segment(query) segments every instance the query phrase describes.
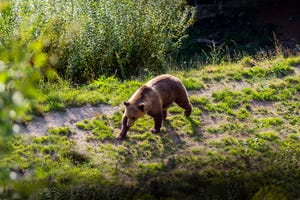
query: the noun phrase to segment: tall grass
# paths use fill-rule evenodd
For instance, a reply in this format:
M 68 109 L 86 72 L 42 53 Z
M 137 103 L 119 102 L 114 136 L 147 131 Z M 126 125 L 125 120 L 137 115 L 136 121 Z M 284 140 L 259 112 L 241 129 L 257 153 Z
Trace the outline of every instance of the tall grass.
M 25 38 L 29 41 L 36 38 L 43 38 L 47 41 L 44 45 L 44 51 L 49 54 L 49 65 L 57 70 L 60 74 L 66 78 L 76 82 L 86 82 L 96 78 L 100 75 L 116 75 L 124 79 L 142 73 L 146 70 L 152 73 L 161 70 L 169 56 L 176 52 L 186 34 L 185 31 L 193 22 L 193 17 L 194 9 L 186 5 L 185 0 L 174 0 L 170 1 L 166 0 L 159 1 L 137 0 L 128 0 L 124 1 L 114 0 L 101 0 L 97 1 L 81 0 L 68 1 L 64 0 L 43 1 L 39 0 L 23 1 L 15 1 L 10 0 L 10 7 L 6 12 L 1 14 L 0 19 L 1 26 L 0 30 L 1 36 L 0 40 L 2 45 L 13 38 L 20 37 Z M 33 27 L 25 33 L 23 27 L 31 26 Z

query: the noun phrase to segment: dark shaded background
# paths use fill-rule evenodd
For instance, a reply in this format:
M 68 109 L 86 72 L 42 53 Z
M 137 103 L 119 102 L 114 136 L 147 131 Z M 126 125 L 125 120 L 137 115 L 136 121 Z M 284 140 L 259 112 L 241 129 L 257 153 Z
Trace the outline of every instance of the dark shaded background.
M 196 6 L 197 10 L 197 14 L 196 23 L 189 30 L 190 38 L 186 40 L 181 52 L 182 56 L 192 56 L 196 54 L 201 54 L 209 52 L 213 44 L 227 48 L 233 56 L 238 52 L 243 52 L 243 54 L 255 54 L 260 51 L 274 49 L 276 44 L 280 44 L 281 48 L 289 49 L 289 52 L 299 52 L 300 30 L 300 2 L 296 0 L 235 0 L 190 0 L 187 2 L 191 5 Z

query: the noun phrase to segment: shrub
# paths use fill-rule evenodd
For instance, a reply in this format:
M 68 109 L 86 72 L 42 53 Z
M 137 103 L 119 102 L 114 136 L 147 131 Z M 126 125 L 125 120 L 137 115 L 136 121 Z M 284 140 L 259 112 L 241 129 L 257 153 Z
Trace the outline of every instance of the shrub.
M 111 0 L 90 1 L 86 0 L 63 1 L 59 0 L 49 1 L 33 0 L 31 1 L 10 1 L 10 8 L 0 20 L 2 26 L 0 30 L 2 42 L 9 40 L 15 37 L 23 37 L 29 41 L 37 37 L 43 37 L 47 39 L 47 47 L 43 50 L 49 54 L 49 65 L 53 67 L 63 76 L 76 82 L 85 82 L 97 78 L 100 74 L 109 75 L 117 75 L 123 79 L 149 71 L 152 73 L 159 71 L 170 54 L 175 53 L 185 35 L 185 31 L 193 21 L 193 9 L 185 4 L 184 0 L 160 1 L 134 0 L 123 1 Z M 30 30 L 23 32 L 23 26 L 33 25 Z
M 8 41 L 6 35 L 12 34 L 12 27 L 7 25 L 14 22 L 10 16 L 12 9 L 7 2 L 1 1 L 0 4 L 0 97 L 0 160 L 3 152 L 7 147 L 7 143 L 5 140 L 12 134 L 20 131 L 20 126 L 18 125 L 23 119 L 31 101 L 37 97 L 37 91 L 33 86 L 39 79 L 39 67 L 44 63 L 46 56 L 41 50 L 41 46 L 43 46 L 43 42 L 40 40 L 34 40 L 29 43 L 23 38 L 11 38 Z M 28 52 L 34 52 L 35 56 L 31 57 L 38 61 L 38 66 L 33 68 L 29 68 L 29 61 L 30 53 Z M 31 26 L 24 27 L 24 34 L 31 30 Z M 1 175 L 1 168 L 0 170 L 0 177 Z

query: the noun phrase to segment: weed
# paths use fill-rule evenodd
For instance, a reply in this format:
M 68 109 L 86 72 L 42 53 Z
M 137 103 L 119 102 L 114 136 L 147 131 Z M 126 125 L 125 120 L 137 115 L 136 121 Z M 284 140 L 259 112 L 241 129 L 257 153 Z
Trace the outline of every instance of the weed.
M 69 128 L 71 127 L 61 127 L 57 128 L 50 128 L 48 132 L 51 134 L 63 136 L 70 136 L 72 133 L 71 129 Z
M 225 76 L 221 74 L 215 74 L 212 78 L 213 80 L 219 82 L 223 79 L 225 78 Z
M 293 73 L 294 73 L 294 69 L 285 63 L 276 63 L 275 65 L 274 63 L 273 70 L 275 74 L 277 78 L 278 76 L 279 78 L 284 77 Z
M 210 133 L 215 134 L 220 134 L 224 133 L 222 129 L 217 128 L 213 127 L 210 127 L 206 130 Z
M 191 78 L 185 78 L 183 79 L 182 80 L 182 81 L 187 90 L 198 90 L 204 88 L 204 87 L 203 83 L 198 80 L 199 79 Z
M 300 139 L 300 135 L 298 134 L 290 134 L 289 137 L 290 138 L 294 140 L 299 141 Z
M 263 89 L 259 89 L 254 93 L 253 98 L 254 100 L 265 101 L 275 101 L 279 99 L 277 95 L 277 93 L 275 89 L 269 88 L 261 88 Z
M 238 92 L 234 92 L 227 90 L 222 90 L 224 91 L 214 92 L 212 95 L 212 96 L 216 102 L 221 102 L 225 104 L 230 108 L 237 108 L 243 103 L 249 100 L 245 99 L 247 98 L 243 98 L 243 94 Z
M 84 130 L 92 130 L 92 125 L 88 119 L 86 119 L 80 122 L 76 123 L 77 128 Z
M 143 176 L 152 174 L 158 171 L 163 170 L 161 169 L 165 166 L 161 163 L 152 163 L 146 164 L 142 163 L 137 166 L 141 169 L 141 171 Z
M 109 123 L 110 123 L 109 119 L 106 118 L 105 115 L 100 116 L 102 117 L 98 117 L 94 118 L 91 122 L 89 122 L 87 126 L 90 131 L 91 129 L 92 136 L 88 136 L 87 138 L 88 142 L 90 140 L 98 140 L 102 141 L 109 140 L 113 139 L 115 137 L 113 133 L 113 129 L 110 127 Z
M 243 120 L 244 120 L 249 117 L 250 113 L 249 111 L 248 113 L 248 110 L 244 108 L 241 108 L 238 112 L 236 116 L 237 116 L 238 119 Z
M 80 165 L 88 163 L 90 160 L 87 155 L 86 155 L 79 153 L 78 152 L 73 150 L 73 151 L 66 152 L 63 156 L 67 159 L 70 159 L 73 164 L 76 165 Z
M 244 67 L 249 68 L 255 66 L 256 62 L 254 59 L 249 56 L 247 56 L 243 57 L 240 61 L 240 64 Z
M 190 98 L 191 103 L 194 104 L 201 106 L 204 106 L 209 104 L 210 102 L 208 98 L 204 97 L 196 96 L 192 95 Z
M 278 141 L 280 138 L 278 134 L 279 133 L 273 132 L 264 132 L 266 133 L 261 133 L 257 134 L 257 137 L 260 138 L 271 141 Z
M 266 127 L 275 126 L 279 126 L 283 125 L 284 121 L 280 118 L 265 118 L 263 119 L 253 119 L 253 123 L 254 122 L 260 127 Z
M 246 139 L 246 144 L 251 148 L 257 151 L 264 152 L 268 152 L 270 150 L 265 140 L 261 138 L 250 138 Z
M 204 82 L 208 83 L 212 82 L 212 78 L 209 76 L 203 76 L 202 79 Z

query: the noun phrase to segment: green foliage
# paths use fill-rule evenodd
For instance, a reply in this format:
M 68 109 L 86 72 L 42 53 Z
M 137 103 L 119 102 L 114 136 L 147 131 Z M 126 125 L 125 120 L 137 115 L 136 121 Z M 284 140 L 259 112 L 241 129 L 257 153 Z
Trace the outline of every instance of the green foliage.
M 248 146 L 254 150 L 261 152 L 268 152 L 270 150 L 268 145 L 264 139 L 260 138 L 250 138 L 245 141 Z
M 141 174 L 142 172 L 143 176 L 148 174 L 152 174 L 156 172 L 161 170 L 164 166 L 162 163 L 156 163 L 144 164 L 142 163 L 137 166 L 141 169 Z
M 249 56 L 246 56 L 242 58 L 240 62 L 240 64 L 244 66 L 245 67 L 251 67 L 255 66 L 255 60 Z
M 47 112 L 59 110 L 63 110 L 69 106 L 79 106 L 88 104 L 93 105 L 97 105 L 101 103 L 110 104 L 116 106 L 121 104 L 125 100 L 129 99 L 136 89 L 138 89 L 142 84 L 141 82 L 133 80 L 129 80 L 121 82 L 118 78 L 112 77 L 105 78 L 103 76 L 89 85 L 85 85 L 74 87 L 65 81 L 60 82 L 55 84 L 50 82 L 46 83 L 42 83 L 38 86 L 42 93 L 38 98 L 38 101 L 31 105 L 31 114 L 39 114 Z
M 273 70 L 275 71 L 273 71 L 277 78 L 278 77 L 284 77 L 293 73 L 294 73 L 294 69 L 286 63 L 277 63 L 279 64 L 275 64 L 273 67 Z
M 294 140 L 299 141 L 300 139 L 300 135 L 298 134 L 299 135 L 295 134 L 290 134 L 289 137 L 290 138 Z
M 237 118 L 243 120 L 245 120 L 249 115 L 250 117 L 250 112 L 246 109 L 245 108 L 241 108 L 237 114 Z
M 97 117 L 92 120 L 84 120 L 81 122 L 76 123 L 76 125 L 79 129 L 91 131 L 92 135 L 87 138 L 88 141 L 93 140 L 97 140 L 101 141 L 110 140 L 114 138 L 114 136 L 112 128 L 110 127 L 111 123 L 110 119 L 105 116 L 101 116 L 100 118 Z
M 8 27 L 9 23 L 13 23 L 13 19 L 9 17 L 12 10 L 11 5 L 5 1 L 1 1 L 0 4 L 0 61 L 0 136 L 0 153 L 1 155 L 6 148 L 6 137 L 12 134 L 20 131 L 19 123 L 23 120 L 25 113 L 28 109 L 31 101 L 37 97 L 37 90 L 33 86 L 39 79 L 39 68 L 45 64 L 46 55 L 42 52 L 43 42 L 42 40 L 32 40 L 29 44 L 26 40 L 26 37 L 22 35 L 8 39 L 6 37 L 7 34 L 12 34 L 14 28 Z M 34 67 L 30 67 L 29 59 L 30 57 L 37 62 Z M 33 28 L 29 26 L 24 28 L 24 35 Z
M 197 79 L 193 78 L 185 78 L 183 79 L 182 80 L 182 81 L 187 90 L 198 90 L 204 87 L 202 82 Z
M 52 135 L 47 136 L 28 138 L 30 137 L 19 137 L 11 139 L 8 144 L 10 152 L 2 161 L 0 165 L 0 168 L 5 167 L 9 168 L 10 174 L 15 173 L 16 175 L 8 185 L 4 185 L 4 187 L 14 188 L 13 193 L 1 193 L 0 197 L 11 199 L 13 195 L 17 195 L 22 199 L 27 199 L 38 194 L 38 192 L 42 192 L 44 187 L 54 185 L 60 188 L 64 188 L 70 184 L 75 185 L 78 183 L 92 183 L 91 180 L 95 183 L 102 184 L 103 180 L 102 173 L 97 169 L 91 169 L 89 164 L 90 158 L 86 155 L 73 150 L 74 144 L 67 139 L 67 137 L 63 137 L 51 134 Z M 49 182 L 45 181 L 47 180 L 52 180 Z M 22 178 L 26 176 L 26 179 Z
M 296 66 L 300 65 L 300 57 L 298 56 L 294 56 L 296 57 L 290 57 L 286 59 L 287 64 L 289 65 Z
M 262 101 L 273 101 L 278 100 L 278 97 L 276 93 L 276 90 L 271 88 L 260 88 L 262 89 L 258 89 L 258 90 L 254 95 L 254 99 Z
M 260 188 L 258 192 L 257 191 L 253 197 L 253 200 L 266 199 L 274 199 L 287 200 L 287 198 L 285 194 L 282 190 L 282 188 L 274 186 L 267 186 Z
M 258 125 L 262 127 L 276 126 L 280 126 L 285 122 L 280 118 L 265 118 L 261 120 L 258 119 L 254 119 L 253 121 L 258 124 Z
M 258 137 L 266 140 L 272 141 L 276 141 L 277 139 L 277 142 L 280 138 L 278 134 L 279 133 L 271 132 L 264 132 L 266 133 L 261 133 L 257 134 Z
M 184 0 L 160 1 L 153 2 L 142 0 L 131 0 L 122 2 L 115 0 L 87 1 L 89 0 L 61 1 L 42 2 L 38 0 L 31 1 L 9 1 L 9 9 L 4 13 L 0 19 L 1 27 L 0 31 L 2 41 L 8 41 L 20 36 L 25 37 L 28 42 L 39 37 L 45 38 L 47 42 L 46 46 L 43 50 L 49 54 L 49 65 L 57 70 L 60 75 L 75 82 L 87 82 L 95 79 L 101 75 L 116 75 L 122 79 L 129 78 L 136 75 L 159 72 L 169 56 L 177 50 L 186 34 L 185 31 L 193 22 L 193 8 L 189 7 Z M 31 26 L 31 29 L 24 31 L 24 26 Z M 39 65 L 39 59 L 36 59 L 34 64 Z
M 118 79 L 114 77 L 112 77 L 106 78 L 102 76 L 92 84 L 91 85 L 91 89 L 95 89 L 96 87 L 96 91 L 100 94 L 105 97 L 106 102 L 112 105 L 120 105 L 122 101 L 129 99 L 130 97 L 142 84 L 141 82 L 134 80 L 127 80 L 122 82 Z
M 203 97 L 192 95 L 190 98 L 191 103 L 194 104 L 200 105 L 204 106 L 209 104 L 210 103 L 208 98 L 204 97 Z
M 213 93 L 212 96 L 216 102 L 221 102 L 226 103 L 226 105 L 230 108 L 237 108 L 243 103 L 249 100 L 245 97 L 244 97 L 242 93 L 229 91 L 230 90 L 223 90 L 225 91 L 221 91 Z
M 49 131 L 50 134 L 58 135 L 63 136 L 70 136 L 72 133 L 71 129 L 68 127 L 60 127 L 56 128 L 50 128 Z
M 228 53 L 226 47 L 224 49 L 224 44 L 219 45 L 219 46 L 214 43 L 211 45 L 207 45 L 209 49 L 208 53 L 203 51 L 203 52 L 205 56 L 207 61 L 206 62 L 213 64 L 213 65 L 222 63 L 226 58 L 226 53 Z

